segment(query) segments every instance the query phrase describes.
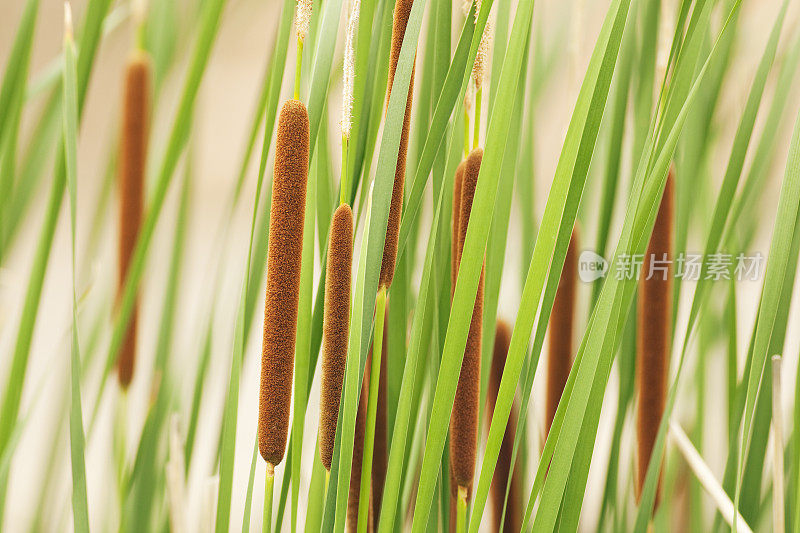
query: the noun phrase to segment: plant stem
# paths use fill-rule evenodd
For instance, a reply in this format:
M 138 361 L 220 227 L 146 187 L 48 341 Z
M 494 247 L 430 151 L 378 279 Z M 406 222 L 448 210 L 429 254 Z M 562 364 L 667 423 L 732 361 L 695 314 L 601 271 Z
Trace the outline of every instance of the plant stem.
M 457 507 L 456 533 L 462 533 L 466 532 L 466 510 L 467 506 L 466 497 L 466 488 L 458 486 Z
M 303 45 L 305 41 L 298 39 L 297 44 L 297 55 L 295 76 L 294 89 L 294 99 L 299 101 L 299 96 L 300 84 L 302 67 Z
M 347 167 L 349 144 L 349 140 L 348 136 L 344 135 L 342 137 L 341 172 L 340 189 L 340 205 L 347 203 L 349 196 L 349 188 L 347 180 Z
M 478 148 L 480 137 L 481 106 L 482 88 L 478 88 L 476 91 L 475 104 L 475 123 L 474 127 L 473 148 L 474 149 Z
M 267 462 L 267 468 L 265 484 L 265 494 L 263 514 L 262 529 L 263 533 L 270 533 L 272 530 L 271 526 L 272 516 L 273 491 L 274 485 L 274 466 Z
M 466 158 L 469 154 L 469 145 L 470 121 L 469 112 L 466 106 L 464 108 L 464 157 Z
M 378 291 L 376 302 L 375 319 L 369 389 L 369 396 L 362 462 L 357 531 L 361 533 L 367 531 L 367 522 L 369 515 L 369 508 L 374 440 L 374 435 L 376 423 L 378 391 L 380 374 L 386 301 L 386 286 L 381 286 Z

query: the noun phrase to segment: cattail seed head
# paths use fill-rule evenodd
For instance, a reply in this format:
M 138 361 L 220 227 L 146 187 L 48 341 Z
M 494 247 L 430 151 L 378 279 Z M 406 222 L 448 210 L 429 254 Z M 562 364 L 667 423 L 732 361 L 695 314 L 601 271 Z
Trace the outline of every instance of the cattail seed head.
M 462 188 L 464 169 L 466 165 L 466 161 L 462 161 L 457 167 L 454 180 L 453 191 L 452 209 L 451 246 L 451 300 L 454 292 L 457 279 L 458 269 L 460 258 L 460 209 Z
M 349 140 L 351 130 L 355 67 L 354 40 L 355 33 L 357 28 L 360 9 L 360 0 L 353 0 L 352 6 L 347 25 L 343 64 L 343 73 L 342 118 L 341 127 L 343 136 Z
M 289 100 L 283 106 L 280 113 L 277 132 L 269 234 L 269 242 L 262 352 L 262 363 L 258 431 L 260 452 L 265 461 L 275 466 L 281 462 L 285 451 L 290 409 L 298 308 L 299 288 L 309 154 L 309 120 L 306 108 L 299 100 Z
M 570 372 L 572 363 L 573 345 L 573 335 L 577 281 L 577 265 L 579 230 L 576 225 L 572 232 L 553 305 L 552 311 L 549 323 L 549 336 L 546 411 L 546 431 L 549 431 Z
M 123 119 L 120 149 L 119 184 L 120 206 L 118 265 L 118 294 L 121 295 L 141 226 L 144 192 L 144 175 L 146 167 L 151 68 L 147 55 L 140 51 L 135 51 L 128 61 L 125 77 L 125 88 L 123 108 Z M 138 302 L 135 301 L 118 358 L 118 376 L 120 385 L 126 390 L 132 380 L 135 363 Z
M 500 451 L 491 484 L 490 493 L 494 515 L 493 530 L 500 531 L 500 524 L 504 506 L 506 507 L 505 517 L 502 530 L 506 532 L 520 532 L 522 516 L 520 484 L 520 474 L 516 469 L 511 478 L 511 484 L 508 494 L 508 502 L 506 506 L 506 488 L 512 461 L 513 445 L 517 428 L 516 423 L 518 416 L 518 408 L 516 400 L 513 405 L 501 444 Z M 496 331 L 494 347 L 488 386 L 487 409 L 487 416 L 490 420 L 493 414 L 507 357 L 511 336 L 511 329 L 505 321 L 498 319 Z M 490 426 L 487 422 L 487 431 Z
M 641 267 L 638 306 L 637 351 L 636 372 L 638 395 L 637 430 L 638 468 L 637 499 L 643 486 L 665 405 L 669 364 L 671 307 L 672 290 L 670 261 L 673 235 L 674 215 L 674 168 L 670 168 L 662 198 L 646 253 Z
M 476 459 L 480 379 L 484 276 L 482 268 L 480 277 L 452 411 L 450 425 L 450 467 L 457 486 L 471 491 Z M 480 148 L 471 152 L 467 160 L 464 171 L 460 207 L 460 223 L 459 246 L 462 254 L 483 153 Z
M 414 81 L 415 68 L 413 68 L 409 86 L 396 166 L 394 182 L 386 233 L 379 283 L 380 287 L 389 288 L 393 279 L 397 255 L 407 155 Z M 387 104 L 391 93 L 402 44 L 412 6 L 414 0 L 396 0 L 394 12 L 387 91 Z
M 347 204 L 342 204 L 334 214 L 329 233 L 329 247 L 325 288 L 323 331 L 323 352 L 320 403 L 319 439 L 320 457 L 326 470 L 330 471 L 334 445 L 337 421 L 348 347 L 353 236 L 353 212 Z
M 297 0 L 295 19 L 296 34 L 298 41 L 303 42 L 309 30 L 311 16 L 312 14 L 313 0 Z

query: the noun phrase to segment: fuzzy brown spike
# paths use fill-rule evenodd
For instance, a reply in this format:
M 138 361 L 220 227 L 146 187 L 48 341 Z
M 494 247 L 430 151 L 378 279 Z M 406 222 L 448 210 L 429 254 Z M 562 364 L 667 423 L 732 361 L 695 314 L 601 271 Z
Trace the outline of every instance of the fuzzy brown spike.
M 374 518 L 377 523 L 379 517 L 388 465 L 388 452 L 387 439 L 388 435 L 387 422 L 387 401 L 388 383 L 387 379 L 388 343 L 388 304 L 384 322 L 384 328 L 382 344 L 381 366 L 379 378 L 379 383 L 373 453 L 372 482 L 372 507 L 374 511 Z
M 339 406 L 345 370 L 348 346 L 353 236 L 353 214 L 349 205 L 343 204 L 335 211 L 329 233 L 329 246 L 325 292 L 323 330 L 323 353 L 320 401 L 319 442 L 320 457 L 325 468 L 330 471 L 334 445 Z
M 286 445 L 290 410 L 298 308 L 299 289 L 309 153 L 309 120 L 306 108 L 299 100 L 289 100 L 283 106 L 280 113 L 277 131 L 269 236 L 264 324 L 263 333 L 261 378 L 258 430 L 260 452 L 265 461 L 274 466 L 282 461 Z
M 500 532 L 500 524 L 503 513 L 508 476 L 511 469 L 511 464 L 514 440 L 517 428 L 518 406 L 515 399 L 512 407 L 502 442 L 490 489 L 490 494 L 494 514 L 493 531 Z M 487 419 L 490 420 L 494 410 L 510 343 L 511 335 L 511 329 L 505 321 L 498 319 L 491 368 L 488 385 L 487 410 Z M 512 476 L 503 528 L 503 532 L 516 532 L 520 530 L 522 516 L 520 484 L 520 472 L 516 468 Z M 488 432 L 489 423 L 485 425 Z
M 408 92 L 396 166 L 394 182 L 389 214 L 380 275 L 379 280 L 379 286 L 389 288 L 393 279 L 397 255 L 399 233 L 402 208 L 407 154 L 414 83 L 415 66 L 412 71 Z M 391 93 L 402 44 L 411 9 L 413 4 L 413 0 L 396 0 L 394 12 L 387 91 L 387 104 Z
M 453 189 L 452 218 L 452 230 L 451 235 L 452 239 L 451 254 L 451 300 L 454 292 L 457 279 L 458 267 L 460 260 L 460 242 L 459 238 L 460 230 L 460 210 L 463 176 L 466 161 L 462 161 L 458 166 L 455 175 Z
M 577 262 L 579 233 L 576 225 L 570 239 L 549 322 L 549 333 L 546 414 L 546 430 L 548 434 L 571 369 L 573 349 L 573 334 L 577 280 Z
M 662 198 L 644 260 L 641 267 L 638 305 L 637 352 L 636 372 L 638 396 L 637 431 L 638 467 L 637 500 L 643 485 L 665 405 L 669 362 L 672 283 L 669 259 L 672 251 L 674 216 L 674 168 L 670 168 Z
M 348 533 L 357 533 L 358 511 L 360 499 L 360 491 L 365 437 L 369 390 L 369 383 L 372 355 L 372 347 L 370 347 L 366 363 L 357 412 L 354 438 L 354 442 L 348 499 L 346 524 Z M 369 511 L 370 517 L 367 521 L 368 531 L 372 532 L 372 498 L 370 498 L 370 506 Z
M 481 353 L 484 273 L 482 268 L 477 291 L 451 416 L 450 427 L 450 464 L 454 479 L 459 487 L 465 487 L 470 494 L 474 473 L 477 448 Z M 460 217 L 459 247 L 463 255 L 463 248 L 483 153 L 482 149 L 475 149 L 468 157 L 463 176 L 462 195 L 460 205 Z
M 144 52 L 136 51 L 129 59 L 126 70 L 122 134 L 120 146 L 119 188 L 120 200 L 118 295 L 121 295 L 139 233 L 142 218 L 144 177 L 147 153 L 148 123 L 150 101 L 149 92 L 151 73 L 150 63 Z M 139 303 L 135 301 L 118 358 L 118 379 L 122 388 L 126 390 L 132 381 L 135 364 L 136 336 Z

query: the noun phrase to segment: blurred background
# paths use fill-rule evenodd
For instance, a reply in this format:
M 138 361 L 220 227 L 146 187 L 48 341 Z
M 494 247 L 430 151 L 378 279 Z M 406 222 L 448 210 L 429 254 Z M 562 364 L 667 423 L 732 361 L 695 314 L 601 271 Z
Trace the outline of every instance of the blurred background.
M 188 219 L 170 360 L 180 397 L 175 406 L 177 428 L 185 434 L 194 378 L 200 358 L 216 268 L 224 272 L 214 306 L 210 365 L 202 396 L 195 451 L 187 481 L 188 530 L 199 531 L 208 515 L 216 468 L 214 456 L 230 366 L 233 329 L 246 254 L 261 143 L 261 130 L 247 170 L 242 196 L 227 232 L 220 238 L 228 200 L 237 177 L 280 12 L 279 0 L 229 0 L 198 98 L 188 149 L 182 158 L 156 231 L 141 289 L 137 373 L 127 396 L 125 424 L 131 461 L 158 379 L 152 371 L 182 178 L 190 175 Z M 10 483 L 1 530 L 71 530 L 68 416 L 71 306 L 68 208 L 65 201 L 47 269 L 20 412 L 26 421 L 10 469 Z M 82 349 L 90 341 L 107 347 L 112 322 L 116 274 L 117 192 L 106 176 L 117 144 L 124 65 L 135 37 L 128 2 L 117 1 L 107 24 L 93 71 L 79 137 L 77 247 Z M 541 215 L 580 82 L 609 2 L 537 0 L 534 9 L 534 30 L 552 64 L 535 102 L 533 145 L 519 148 L 534 153 L 534 205 L 513 204 L 498 315 L 513 323 L 522 288 L 521 250 L 533 244 L 523 242 L 518 218 L 524 214 Z M 744 1 L 729 67 L 709 132 L 713 138 L 706 162 L 696 170 L 699 199 L 691 220 L 706 228 L 745 100 L 780 2 L 776 0 Z M 153 110 L 148 176 L 152 186 L 175 113 L 198 21 L 198 2 L 191 0 L 149 0 L 173 29 L 171 41 L 157 43 L 155 83 L 162 87 Z M 0 381 L 5 386 L 33 257 L 51 184 L 54 153 L 53 142 L 44 159 L 45 170 L 0 267 Z M 105 391 L 86 451 L 90 520 L 94 529 L 107 530 L 118 519 L 111 482 L 114 460 L 110 444 L 120 396 L 115 379 Z M 47 82 L 60 57 L 63 31 L 62 0 L 42 0 L 35 33 L 28 97 L 22 123 L 22 154 L 48 98 Z M 232 510 L 233 524 L 242 514 L 256 421 L 259 374 L 261 303 L 257 303 L 244 361 L 240 393 Z M 714 437 L 727 430 L 724 412 L 724 346 L 717 342 L 708 344 L 705 435 L 701 452 L 717 476 L 721 476 L 727 451 L 724 440 Z M 754 251 L 767 255 L 792 124 L 800 102 L 800 84 L 793 84 L 758 208 L 762 214 Z M 616 400 L 616 375 L 613 370 L 601 418 L 583 515 L 593 518 L 601 497 Z M 582 249 L 593 249 L 601 173 L 604 163 L 604 123 L 581 207 Z M 784 391 L 787 418 L 797 390 L 795 379 L 800 341 L 800 310 L 794 298 L 785 348 Z M 737 285 L 740 359 L 744 358 L 761 286 L 760 280 Z M 328 110 L 330 154 L 338 154 L 343 19 L 335 55 Z M 779 66 L 797 31 L 800 5 L 792 2 L 753 138 L 759 138 Z M 25 2 L 0 0 L 0 67 L 6 64 Z M 537 450 L 542 441 L 544 389 L 539 371 L 528 426 L 529 450 Z M 103 365 L 89 364 L 83 392 L 84 426 L 89 423 Z M 281 100 L 291 97 L 295 46 L 289 46 Z M 305 435 L 317 434 L 318 382 L 314 383 Z M 696 397 L 679 394 L 678 418 L 692 424 Z M 576 335 L 583 335 L 591 286 L 581 283 L 581 308 Z M 628 473 L 633 464 L 632 434 L 625 434 L 620 468 Z M 626 199 L 622 193 L 616 206 L 610 243 L 616 243 Z M 707 230 L 691 231 L 686 251 L 701 252 Z M 689 283 L 682 296 L 676 331 L 682 331 L 691 295 Z M 264 483 L 257 481 L 254 490 L 254 522 L 259 522 Z M 698 347 L 694 342 L 683 386 L 692 390 L 692 369 Z M 574 45 L 579 58 L 574 68 L 559 52 Z M 424 200 L 422 227 L 428 227 L 431 212 L 429 191 Z M 87 1 L 74 0 L 75 21 L 82 21 Z M 623 157 L 622 188 L 630 181 L 630 158 Z M 414 134 L 420 125 L 412 122 L 412 154 L 421 149 Z M 304 459 L 313 455 L 314 439 L 305 439 Z M 304 487 L 311 476 L 310 460 L 302 465 Z M 338 157 L 334 156 L 333 181 L 339 181 Z M 256 480 L 263 479 L 263 461 L 258 461 Z M 575 43 L 574 17 L 581 28 Z M 299 516 L 304 517 L 302 489 Z M 715 17 L 713 35 L 722 22 Z M 460 16 L 458 1 L 452 11 Z

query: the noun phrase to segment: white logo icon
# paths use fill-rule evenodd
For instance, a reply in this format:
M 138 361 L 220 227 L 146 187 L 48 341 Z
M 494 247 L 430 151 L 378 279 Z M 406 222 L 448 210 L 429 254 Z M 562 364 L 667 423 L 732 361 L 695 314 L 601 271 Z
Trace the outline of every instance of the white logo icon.
M 605 276 L 608 271 L 609 266 L 607 261 L 601 256 L 590 250 L 584 250 L 579 257 L 579 278 L 584 282 L 592 282 Z

